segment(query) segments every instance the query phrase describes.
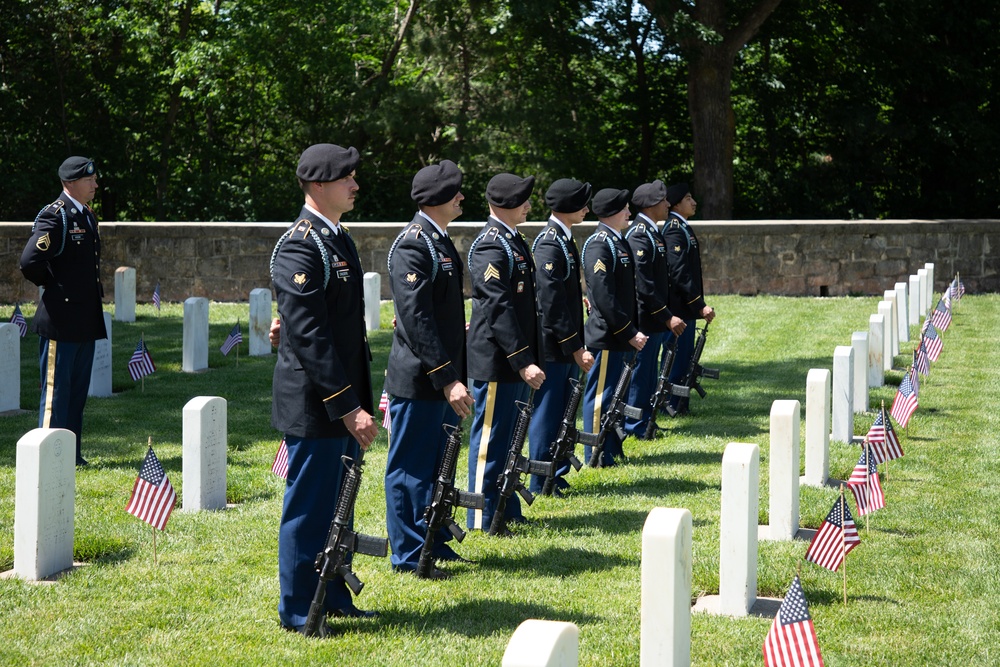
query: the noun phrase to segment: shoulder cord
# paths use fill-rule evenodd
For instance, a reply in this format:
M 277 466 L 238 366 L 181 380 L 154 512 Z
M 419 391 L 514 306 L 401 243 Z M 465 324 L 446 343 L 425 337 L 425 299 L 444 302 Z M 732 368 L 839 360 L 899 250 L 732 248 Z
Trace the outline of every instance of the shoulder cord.
M 331 272 L 331 266 L 329 256 L 318 234 L 313 229 L 309 229 L 309 234 L 316 246 L 320 254 L 323 263 L 324 271 L 324 291 L 329 283 Z M 283 244 L 298 228 L 296 224 L 286 231 L 278 240 L 272 252 L 269 268 L 272 280 L 274 283 L 274 268 L 276 257 L 280 248 Z
M 570 253 L 567 244 L 560 233 L 557 232 L 553 234 L 560 246 L 566 261 L 566 274 L 562 280 L 567 280 L 572 276 L 571 267 L 572 262 Z M 533 243 L 531 250 L 534 256 L 537 246 L 545 234 L 539 234 Z
M 68 222 L 65 209 L 65 206 L 60 207 L 60 212 L 62 220 L 62 242 L 59 251 L 54 254 L 53 257 L 57 257 L 62 254 L 66 246 L 66 241 L 68 229 Z M 48 206 L 40 210 L 33 223 L 32 228 L 32 235 L 34 232 L 38 221 L 42 213 L 48 209 Z
M 430 279 L 432 283 L 437 275 L 440 262 L 440 258 L 431 241 L 427 236 L 418 229 L 418 236 L 424 240 L 432 261 L 432 266 Z M 392 257 L 397 247 L 410 228 L 409 227 L 401 232 L 395 239 L 390 248 L 387 257 L 387 268 L 391 277 L 392 267 Z
M 617 264 L 617 248 L 615 243 L 610 234 L 605 234 L 605 240 L 612 253 L 612 265 L 611 270 L 614 271 Z M 581 252 L 581 261 L 586 265 L 586 252 L 588 247 L 593 240 L 597 238 L 598 234 L 595 234 L 586 241 Z
M 502 245 L 506 253 L 508 260 L 508 279 L 512 278 L 514 267 L 514 262 L 513 253 L 509 243 L 498 233 L 494 236 Z M 473 271 L 471 260 L 477 246 L 482 239 L 484 239 L 489 232 L 486 232 L 477 237 L 470 246 L 468 257 L 468 265 L 471 275 Z

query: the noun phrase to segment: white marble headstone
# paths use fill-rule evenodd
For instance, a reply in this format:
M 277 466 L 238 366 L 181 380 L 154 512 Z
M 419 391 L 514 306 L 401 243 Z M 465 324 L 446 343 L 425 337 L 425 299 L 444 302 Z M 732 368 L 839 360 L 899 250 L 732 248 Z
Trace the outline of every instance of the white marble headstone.
M 884 290 L 883 300 L 889 302 L 892 306 L 891 310 L 892 316 L 891 322 L 887 320 L 886 326 L 887 334 L 891 336 L 891 340 L 890 345 L 894 356 L 900 353 L 900 345 L 898 333 L 898 316 L 899 312 L 896 301 L 896 294 L 895 290 Z
M 775 400 L 772 405 L 770 416 L 769 475 L 769 523 L 766 530 L 760 530 L 762 539 L 781 541 L 793 540 L 799 528 L 799 515 L 800 403 L 796 400 Z
M 810 369 L 807 375 L 805 431 L 806 436 L 805 451 L 805 475 L 802 481 L 808 486 L 823 487 L 826 483 L 829 476 L 829 451 L 831 408 L 831 371 L 827 369 Z
M 647 518 L 642 532 L 640 667 L 668 666 L 678 667 L 690 665 L 692 564 L 692 514 L 686 509 L 664 508 L 653 508 Z
M 226 505 L 227 471 L 227 401 L 220 397 L 202 397 L 192 398 L 183 408 L 183 510 L 211 510 L 224 509 Z
M 880 387 L 884 385 L 884 343 L 885 317 L 880 314 L 872 314 L 869 319 L 868 369 L 868 386 L 873 387 Z
M 854 375 L 853 380 L 854 390 L 853 407 L 854 413 L 864 413 L 868 411 L 869 405 L 868 364 L 868 332 L 852 332 L 852 347 L 854 351 L 853 370 Z
M 381 285 L 381 277 L 379 273 L 375 272 L 366 272 L 363 277 L 364 281 L 365 317 L 367 331 L 378 331 L 380 324 L 380 307 Z
M 14 574 L 29 581 L 42 579 L 72 567 L 73 561 L 76 439 L 74 433 L 65 429 L 32 429 L 17 442 L 16 461 L 14 536 Z
M 578 661 L 579 629 L 574 623 L 556 621 L 529 619 L 521 623 L 511 637 L 502 659 L 501 667 L 577 667 Z
M 887 371 L 893 369 L 894 356 L 894 352 L 892 348 L 892 313 L 893 307 L 891 302 L 883 300 L 878 303 L 878 314 L 883 316 L 885 325 L 883 331 L 883 371 Z
M 832 413 L 832 429 L 831 440 L 847 443 L 851 443 L 853 439 L 853 407 L 854 389 L 853 385 L 854 371 L 854 349 L 849 346 L 836 346 L 834 354 L 833 366 Z
M 924 267 L 927 271 L 928 292 L 927 296 L 926 307 L 928 310 L 936 305 L 934 299 L 935 289 L 935 264 L 931 262 L 926 262 Z
M 272 297 L 271 290 L 266 288 L 256 288 L 250 291 L 249 300 L 249 322 L 248 326 L 249 344 L 249 356 L 265 356 L 272 354 L 272 347 L 269 341 L 268 334 L 272 317 Z
M 20 409 L 20 331 L 18 325 L 11 323 L 0 323 L 0 413 Z
M 182 371 L 187 372 L 197 372 L 208 368 L 209 309 L 208 299 L 200 297 L 190 297 L 184 301 L 183 339 L 182 354 Z
M 911 275 L 909 278 L 909 293 L 908 316 L 909 324 L 912 326 L 920 324 L 920 316 L 921 310 L 920 305 L 922 300 L 921 291 L 921 283 L 919 275 Z
M 920 280 L 921 288 L 920 314 L 922 318 L 926 318 L 931 305 L 931 290 L 929 282 L 929 272 L 925 267 L 918 270 L 917 274 Z
M 909 342 L 909 316 L 908 312 L 909 308 L 908 287 L 906 282 L 897 282 L 894 287 L 896 295 L 896 302 L 898 313 L 898 339 L 900 343 L 905 342 Z
M 94 356 L 90 382 L 87 396 L 102 397 L 112 397 L 112 368 L 113 364 L 112 353 L 112 317 L 106 311 L 103 315 L 107 334 L 107 338 L 95 341 Z
M 759 476 L 759 449 L 757 445 L 744 443 L 729 443 L 725 450 L 722 463 L 720 532 L 720 589 L 718 613 L 733 616 L 746 616 L 756 600 L 758 544 Z
M 131 267 L 118 267 L 115 273 L 115 320 L 122 322 L 135 322 L 136 300 L 136 269 Z

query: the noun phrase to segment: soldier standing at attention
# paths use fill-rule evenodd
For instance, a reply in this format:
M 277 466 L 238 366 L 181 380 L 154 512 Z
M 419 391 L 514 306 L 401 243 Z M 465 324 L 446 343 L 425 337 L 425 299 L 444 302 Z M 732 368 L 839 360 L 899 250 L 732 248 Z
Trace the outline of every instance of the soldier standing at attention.
M 551 211 L 548 223 L 534 243 L 533 251 L 537 274 L 537 298 L 541 320 L 545 383 L 534 395 L 535 410 L 529 432 L 530 460 L 551 461 L 549 447 L 556 437 L 570 393 L 569 379 L 578 377 L 580 368 L 586 373 L 594 365 L 593 355 L 584 347 L 582 289 L 580 273 L 580 256 L 571 231 L 572 226 L 583 221 L 587 213 L 591 190 L 590 184 L 571 179 L 560 179 L 551 184 L 544 198 Z M 571 465 L 565 460 L 556 471 L 553 494 L 560 497 L 569 484 L 565 479 Z M 532 475 L 529 488 L 534 493 L 541 493 L 545 481 L 543 477 Z
M 594 195 L 593 210 L 600 221 L 594 234 L 585 241 L 582 256 L 583 270 L 592 309 L 585 325 L 586 346 L 595 354 L 595 362 L 587 376 L 584 396 L 583 431 L 598 432 L 602 410 L 611 397 L 622 371 L 627 353 L 644 348 L 647 337 L 637 326 L 637 307 L 633 259 L 630 248 L 622 233 L 628 222 L 629 191 L 606 188 Z M 613 430 L 607 434 L 601 458 L 603 467 L 615 465 L 615 457 L 623 456 L 622 443 Z M 591 458 L 590 447 L 584 447 L 586 458 Z
M 392 550 L 391 561 L 394 571 L 416 572 L 427 528 L 423 513 L 430 502 L 447 435 L 442 424 L 455 425 L 471 413 L 473 401 L 464 383 L 466 376 L 466 340 L 462 260 L 447 233 L 448 224 L 462 214 L 462 173 L 454 162 L 447 160 L 423 168 L 413 177 L 411 195 L 420 210 L 394 242 L 388 254 L 388 268 L 396 320 L 386 379 L 392 425 L 385 476 L 386 520 Z M 434 554 L 440 560 L 462 560 L 446 542 L 452 535 L 444 528 L 436 539 Z M 450 575 L 445 570 L 433 567 L 429 578 L 442 579 Z
M 88 465 L 82 454 L 82 421 L 89 388 L 96 340 L 107 338 L 102 306 L 103 288 L 100 279 L 100 239 L 97 219 L 89 205 L 97 190 L 96 168 L 93 159 L 75 156 L 66 159 L 57 170 L 63 189 L 59 197 L 39 212 L 34 223 L 31 236 L 20 257 L 20 268 L 25 278 L 44 289 L 31 327 L 39 336 L 39 355 L 41 394 L 38 428 L 66 428 L 76 435 L 76 466 Z
M 306 149 L 300 157 L 296 173 L 306 201 L 296 221 L 278 241 L 271 258 L 271 272 L 281 322 L 278 354 L 273 377 L 272 425 L 284 433 L 288 454 L 288 473 L 279 530 L 278 557 L 280 590 L 279 617 L 284 628 L 302 632 L 320 578 L 314 568 L 315 557 L 324 547 L 345 472 L 342 455 L 355 459 L 376 438 L 378 427 L 372 418 L 373 408 L 369 351 L 364 318 L 362 268 L 355 245 L 339 218 L 353 209 L 358 187 L 354 174 L 360 158 L 356 149 L 318 143 Z M 342 577 L 329 582 L 326 600 L 328 616 L 371 617 L 378 613 L 358 610 Z M 326 635 L 330 628 L 323 623 L 319 634 Z
M 669 282 L 665 243 L 657 226 L 657 221 L 666 220 L 670 206 L 666 196 L 667 188 L 659 179 L 639 186 L 632 197 L 632 203 L 639 211 L 625 235 L 635 260 L 635 275 L 640 327 L 648 337 L 647 343 L 637 357 L 637 362 L 628 394 L 628 404 L 643 410 L 643 417 L 639 420 L 627 418 L 625 422 L 626 432 L 639 438 L 644 437 L 648 420 L 656 417 L 651 414 L 650 400 L 655 389 L 659 371 L 657 355 L 667 331 L 682 335 L 686 325 L 682 319 L 672 314 L 667 305 Z
M 667 248 L 667 258 L 670 285 L 667 304 L 673 313 L 684 320 L 687 328 L 679 338 L 676 357 L 669 379 L 672 383 L 682 381 L 688 371 L 693 351 L 696 319 L 702 318 L 708 323 L 713 322 L 715 311 L 705 303 L 702 279 L 702 272 L 699 242 L 687 221 L 696 213 L 697 204 L 690 192 L 688 184 L 678 183 L 668 187 L 666 199 L 671 203 L 669 216 L 663 226 L 663 235 Z M 689 412 L 689 398 L 670 397 L 672 404 L 680 415 Z M 671 345 L 675 336 L 671 333 L 664 339 L 664 347 Z
M 535 297 L 535 268 L 527 242 L 515 228 L 526 221 L 535 177 L 520 178 L 507 172 L 492 177 L 486 191 L 490 215 L 481 233 L 469 248 L 469 266 L 472 285 L 472 311 L 468 339 L 469 374 L 472 379 L 475 410 L 470 436 L 469 467 L 470 492 L 485 494 L 485 507 L 481 510 L 469 509 L 467 525 L 471 529 L 489 529 L 498 499 L 498 478 L 505 462 L 518 412 L 516 402 L 528 402 L 530 391 L 540 388 L 546 376 L 541 368 L 541 343 Z M 519 500 L 515 494 L 506 504 L 505 517 L 512 522 L 524 521 Z

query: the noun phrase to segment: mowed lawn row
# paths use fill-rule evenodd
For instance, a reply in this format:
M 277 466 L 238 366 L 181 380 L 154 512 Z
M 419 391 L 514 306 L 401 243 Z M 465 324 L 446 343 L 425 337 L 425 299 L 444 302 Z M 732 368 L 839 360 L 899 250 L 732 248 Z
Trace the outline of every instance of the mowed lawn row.
M 75 558 L 87 564 L 50 586 L 0 580 L 0 663 L 7 665 L 97 664 L 128 665 L 282 665 L 324 662 L 363 665 L 498 665 L 513 629 L 528 617 L 561 620 L 579 625 L 581 665 L 638 665 L 639 656 L 641 527 L 653 506 L 689 508 L 694 518 L 693 595 L 718 593 L 721 458 L 727 442 L 754 442 L 761 447 L 760 523 L 767 523 L 768 417 L 773 400 L 804 400 L 807 371 L 830 367 L 835 346 L 849 345 L 852 331 L 866 331 L 878 298 L 798 298 L 726 296 L 712 300 L 720 315 L 711 328 L 703 362 L 722 371 L 720 381 L 705 381 L 706 400 L 692 399 L 693 415 L 662 423 L 668 431 L 652 442 L 626 441 L 627 466 L 571 474 L 572 491 L 565 499 L 539 498 L 525 513 L 532 520 L 511 540 L 472 534 L 457 549 L 476 563 L 456 565 L 453 579 L 432 583 L 392 572 L 386 560 L 358 556 L 354 568 L 366 585 L 357 604 L 383 613 L 377 621 L 337 621 L 343 634 L 328 641 L 309 640 L 281 631 L 277 621 L 277 528 L 284 483 L 269 471 L 280 437 L 270 426 L 272 357 L 222 356 L 218 349 L 237 319 L 247 322 L 247 304 L 211 304 L 210 371 L 194 374 L 181 373 L 182 305 L 166 303 L 161 314 L 140 304 L 137 323 L 114 325 L 114 398 L 90 399 L 85 418 L 84 456 L 92 463 L 76 475 Z M 849 604 L 842 604 L 842 576 L 804 563 L 801 575 L 826 665 L 986 665 L 1000 662 L 1000 540 L 998 467 L 1000 368 L 994 332 L 1000 313 L 998 295 L 968 295 L 959 302 L 940 357 L 920 391 L 920 408 L 901 436 L 905 457 L 888 465 L 885 508 L 859 521 L 862 544 L 847 557 Z M 182 499 L 182 406 L 201 394 L 228 399 L 228 501 L 236 506 L 221 512 L 176 512 L 156 539 L 159 564 L 154 566 L 151 527 L 123 511 L 149 438 Z M 21 345 L 22 416 L 0 418 L 0 570 L 12 568 L 16 441 L 37 424 L 37 338 L 31 333 Z M 703 665 L 758 665 L 770 619 L 698 616 L 692 620 L 692 661 Z M 382 434 L 368 455 L 355 526 L 365 533 L 384 535 L 386 438 Z M 758 596 L 783 596 L 806 550 L 806 543 L 760 543 Z M 801 488 L 801 526 L 817 528 L 833 504 L 837 490 Z M 141 391 L 124 366 L 143 334 L 158 369 Z M 379 391 L 391 338 L 391 305 L 383 304 L 383 329 L 372 334 L 374 390 Z M 832 445 L 831 476 L 845 479 L 859 456 L 858 446 Z M 890 403 L 909 355 L 903 352 L 884 387 L 871 391 L 871 404 Z M 855 433 L 864 434 L 874 413 L 855 418 Z M 466 451 L 462 452 L 459 481 L 464 485 Z

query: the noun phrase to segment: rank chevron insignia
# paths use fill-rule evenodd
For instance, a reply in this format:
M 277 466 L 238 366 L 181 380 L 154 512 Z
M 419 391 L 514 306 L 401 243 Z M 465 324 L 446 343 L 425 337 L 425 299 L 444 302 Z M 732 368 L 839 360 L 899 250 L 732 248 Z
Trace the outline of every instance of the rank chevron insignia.
M 593 271 L 596 273 L 600 271 L 602 272 L 606 272 L 606 267 L 602 260 L 599 259 L 595 262 Z
M 500 280 L 500 274 L 498 270 L 491 262 L 484 273 L 484 282 L 488 282 L 489 280 L 494 278 Z

